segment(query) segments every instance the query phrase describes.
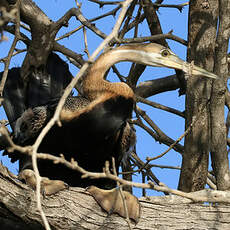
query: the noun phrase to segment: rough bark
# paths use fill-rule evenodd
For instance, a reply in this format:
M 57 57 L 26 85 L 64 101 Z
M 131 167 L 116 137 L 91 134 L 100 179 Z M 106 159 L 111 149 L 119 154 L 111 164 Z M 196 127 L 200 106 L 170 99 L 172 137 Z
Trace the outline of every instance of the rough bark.
M 215 62 L 215 72 L 219 77 L 219 79 L 215 80 L 212 87 L 211 108 L 211 148 L 212 166 L 216 177 L 217 183 L 217 188 L 220 190 L 226 190 L 230 188 L 230 181 L 229 164 L 227 148 L 225 118 L 224 114 L 225 96 L 227 87 L 228 71 L 227 53 L 228 49 L 230 32 L 230 21 L 229 17 L 230 11 L 230 2 L 225 0 L 221 0 L 219 3 L 219 22 L 217 39 L 216 43 Z
M 228 205 L 211 206 L 191 203 L 191 201 L 187 199 L 174 196 L 167 196 L 163 197 L 156 197 L 140 198 L 142 209 L 140 221 L 136 225 L 132 223 L 132 229 L 141 229 L 145 230 L 156 229 L 201 229 L 212 230 L 217 229 L 226 230 L 230 228 L 230 219 L 229 221 L 230 210 Z M 68 190 L 59 192 L 58 194 L 48 197 L 42 197 L 42 203 L 43 209 L 47 217 L 52 229 L 59 229 L 63 230 L 68 229 L 120 229 L 129 229 L 125 219 L 115 214 L 108 216 L 98 205 L 85 189 L 79 188 L 71 188 Z M 18 229 L 31 229 L 39 230 L 43 229 L 40 215 L 36 207 L 35 193 L 28 187 L 10 176 L 6 168 L 0 166 L 0 222 L 1 230 Z
M 185 137 L 185 151 L 182 162 L 182 169 L 179 184 L 179 189 L 188 192 L 195 191 L 203 189 L 206 183 L 208 168 L 208 161 L 210 146 L 209 112 L 209 102 L 211 94 L 211 80 L 199 77 L 191 77 L 187 80 L 186 101 L 186 128 L 190 125 L 193 119 L 199 115 L 199 119 L 194 127 L 192 127 L 191 132 Z M 195 64 L 213 72 L 216 33 L 218 9 L 218 1 L 216 0 L 206 1 L 200 0 L 194 1 L 190 1 L 189 10 L 189 22 L 188 45 L 188 61 L 190 62 L 194 60 Z

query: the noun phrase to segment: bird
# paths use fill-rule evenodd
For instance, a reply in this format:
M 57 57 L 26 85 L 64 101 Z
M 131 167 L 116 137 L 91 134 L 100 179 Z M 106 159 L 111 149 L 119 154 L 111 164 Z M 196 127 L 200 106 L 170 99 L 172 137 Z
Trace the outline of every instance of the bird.
M 57 54 L 51 52 L 48 57 L 46 65 L 42 66 L 38 69 L 33 69 L 29 77 L 29 82 L 24 82 L 22 78 L 20 73 L 22 68 L 18 67 L 15 67 L 9 70 L 6 82 L 4 87 L 3 94 L 4 99 L 3 104 L 10 125 L 13 131 L 15 128 L 16 121 L 26 109 L 46 104 L 50 101 L 57 99 L 61 97 L 63 93 L 63 91 L 71 81 L 73 77 L 68 68 L 68 64 L 61 59 Z M 2 77 L 2 73 L 0 73 L 0 80 Z
M 32 108 L 50 103 L 52 101 L 56 101 L 60 98 L 64 91 L 64 90 L 71 81 L 73 77 L 68 68 L 68 64 L 64 61 L 55 53 L 51 52 L 48 57 L 46 65 L 42 66 L 38 69 L 33 69 L 30 74 L 28 82 L 24 82 L 21 76 L 21 67 L 15 67 L 9 70 L 6 82 L 4 87 L 3 94 L 3 106 L 5 111 L 11 128 L 13 132 L 12 137 L 15 130 L 16 122 L 20 117 L 27 109 Z M 6 154 L 10 156 L 12 163 L 19 159 L 19 171 L 24 163 L 20 155 L 16 154 L 11 154 L 6 151 L 2 154 Z M 2 77 L 2 73 L 0 73 L 0 80 Z
M 199 75 L 211 78 L 217 78 L 214 74 L 194 65 L 190 68 L 189 64 L 183 61 L 167 48 L 155 43 L 146 43 L 144 44 L 131 44 L 109 49 L 100 55 L 96 61 L 92 64 L 86 74 L 78 80 L 77 87 L 81 96 L 69 96 L 60 114 L 61 127 L 54 125 L 44 138 L 39 147 L 38 151 L 59 155 L 61 152 L 67 160 L 75 159 L 81 167 L 92 172 L 102 172 L 106 161 L 111 162 L 114 156 L 117 173 L 124 156 L 126 156 L 136 141 L 135 132 L 129 122 L 132 117 L 133 110 L 135 105 L 135 95 L 133 90 L 125 82 L 110 82 L 103 78 L 109 68 L 116 63 L 123 61 L 129 61 L 150 66 L 165 67 L 183 70 L 191 75 Z M 57 97 L 52 98 L 48 92 L 48 100 L 41 104 L 36 102 L 33 106 L 26 106 L 26 110 L 18 117 L 14 127 L 13 138 L 17 144 L 25 145 L 33 143 L 43 127 L 52 116 L 57 104 Z M 52 180 L 62 180 L 71 186 L 78 186 L 82 187 L 95 186 L 102 189 L 112 189 L 116 186 L 115 182 L 108 179 L 100 179 L 82 178 L 81 174 L 64 167 L 60 164 L 54 164 L 48 161 L 38 160 L 39 171 L 42 176 L 47 177 Z M 27 159 L 20 160 L 25 163 L 20 166 L 20 171 L 32 168 L 31 159 Z M 31 87 L 28 92 L 33 95 L 33 88 L 31 84 L 27 84 Z M 43 85 L 36 83 L 35 87 L 44 89 Z M 48 83 L 48 89 L 53 88 L 52 84 Z M 55 77 L 55 70 L 50 78 Z M 61 88 L 63 89 L 64 84 L 60 84 Z M 14 154 L 14 159 L 18 158 Z M 127 205 L 133 205 L 132 202 Z
M 51 180 L 47 177 L 41 177 L 41 193 L 45 196 L 53 195 L 54 194 L 69 187 L 64 181 L 58 180 Z M 19 173 L 18 178 L 20 180 L 24 180 L 28 186 L 29 186 L 33 189 L 36 190 L 36 178 L 35 173 L 33 170 L 29 169 L 25 169 Z
M 81 115 L 78 119 L 69 121 L 62 120 L 62 126 L 55 125 L 46 136 L 40 146 L 39 151 L 51 153 L 57 156 L 62 153 L 67 160 L 75 159 L 81 167 L 89 171 L 98 172 L 102 171 L 106 160 L 110 161 L 114 157 L 116 161 L 117 171 L 121 161 L 125 163 L 128 156 L 136 142 L 136 136 L 133 127 L 126 121 L 123 126 L 110 134 L 111 127 L 109 131 L 110 132 L 102 130 L 100 133 L 101 123 L 97 129 L 94 123 L 99 123 L 96 119 L 92 121 L 90 113 Z M 13 139 L 15 143 L 19 143 L 24 146 L 33 144 L 37 137 L 54 113 L 55 106 L 54 103 L 27 109 L 16 122 Z M 73 173 L 73 171 L 60 165 L 57 165 L 40 159 L 38 164 L 41 175 L 47 176 L 51 179 L 61 179 L 68 183 L 69 185 L 74 186 L 86 187 L 90 185 L 96 185 L 103 188 L 110 188 L 114 187 L 114 181 L 106 182 L 109 180 L 97 180 L 81 179 L 81 174 L 77 173 Z M 72 96 L 67 98 L 62 111 L 65 111 L 69 113 L 72 112 L 87 108 L 90 103 L 89 100 L 81 96 Z M 32 166 L 30 161 L 26 160 L 21 165 L 20 171 Z M 57 169 L 60 167 L 61 175 Z M 111 114 L 106 113 L 106 116 L 111 116 Z M 71 175 L 74 175 L 75 180 Z

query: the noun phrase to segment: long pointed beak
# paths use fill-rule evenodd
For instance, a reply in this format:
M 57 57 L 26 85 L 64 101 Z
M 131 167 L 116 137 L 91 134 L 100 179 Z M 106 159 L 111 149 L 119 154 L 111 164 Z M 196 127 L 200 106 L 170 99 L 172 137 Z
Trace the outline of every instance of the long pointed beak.
M 160 57 L 160 61 L 159 66 L 164 66 L 170 68 L 178 69 L 183 71 L 189 75 L 198 75 L 207 77 L 215 79 L 216 77 L 217 79 L 217 75 L 208 71 L 191 63 L 188 63 L 182 60 L 178 57 L 175 55 L 171 55 L 168 57 Z

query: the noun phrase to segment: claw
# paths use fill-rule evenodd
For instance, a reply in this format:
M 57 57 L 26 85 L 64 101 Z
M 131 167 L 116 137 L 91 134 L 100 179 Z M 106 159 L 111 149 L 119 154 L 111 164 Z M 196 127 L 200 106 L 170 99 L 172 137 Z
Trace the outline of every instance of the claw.
M 34 190 L 36 189 L 36 179 L 34 171 L 33 171 L 29 169 L 24 169 L 26 170 L 21 171 L 18 176 L 18 179 L 21 180 L 26 181 L 24 182 L 28 185 Z
M 46 196 L 47 194 L 47 196 L 55 194 L 60 191 L 66 189 L 68 189 L 69 188 L 68 183 L 67 185 L 64 181 L 58 180 L 51 180 L 48 178 L 42 178 L 41 185 L 43 194 Z
M 69 187 L 67 184 L 60 180 L 50 180 L 49 178 L 45 177 L 41 177 L 41 191 L 43 195 L 47 195 L 47 196 L 55 194 L 60 191 L 68 188 Z M 29 185 L 34 191 L 36 188 L 36 179 L 34 171 L 29 169 L 26 169 L 21 172 L 20 173 L 18 177 L 19 180 L 24 180 L 28 186 Z
M 104 210 L 110 214 L 112 213 L 116 213 L 123 217 L 126 217 L 126 214 L 122 198 L 118 189 L 115 188 L 111 190 L 105 190 L 98 188 L 94 186 L 91 186 L 87 188 L 87 190 L 94 198 L 97 202 Z M 129 218 L 135 221 L 135 223 L 138 223 L 140 216 L 140 211 L 141 207 L 139 202 L 137 198 L 128 192 L 127 191 L 123 191 L 123 195 L 124 195 L 127 207 Z

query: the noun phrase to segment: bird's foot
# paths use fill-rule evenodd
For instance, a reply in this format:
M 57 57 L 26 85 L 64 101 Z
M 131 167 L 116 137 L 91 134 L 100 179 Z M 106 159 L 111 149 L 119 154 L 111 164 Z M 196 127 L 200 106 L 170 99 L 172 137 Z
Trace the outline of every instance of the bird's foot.
M 120 193 L 120 191 L 116 188 L 110 190 L 106 190 L 98 188 L 94 186 L 91 186 L 87 188 L 87 190 L 94 198 L 97 202 L 104 210 L 110 214 L 115 213 L 119 214 L 121 216 L 127 218 L 124 204 L 123 199 Z M 126 191 L 122 191 L 124 199 L 126 203 L 129 218 L 133 220 L 134 220 L 136 224 L 139 220 L 141 207 L 137 197 Z
M 50 180 L 49 178 L 45 177 L 41 177 L 41 193 L 45 196 L 47 196 L 55 194 L 60 191 L 66 189 L 68 189 L 69 186 L 64 182 L 60 180 Z M 21 172 L 20 173 L 18 177 L 19 180 L 24 180 L 27 185 L 29 185 L 34 191 L 36 188 L 36 179 L 34 170 L 26 169 Z

